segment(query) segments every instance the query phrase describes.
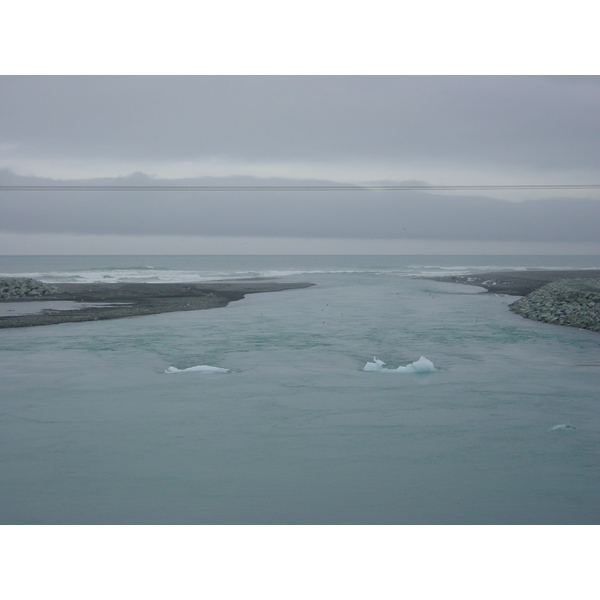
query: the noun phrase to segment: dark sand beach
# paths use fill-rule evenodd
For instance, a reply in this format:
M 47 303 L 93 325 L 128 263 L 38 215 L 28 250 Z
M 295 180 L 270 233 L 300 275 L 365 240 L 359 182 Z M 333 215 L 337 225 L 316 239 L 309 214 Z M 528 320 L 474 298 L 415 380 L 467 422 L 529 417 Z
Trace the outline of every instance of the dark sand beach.
M 487 292 L 519 296 L 524 296 L 549 283 L 563 279 L 600 278 L 600 269 L 586 269 L 584 270 L 535 270 L 488 272 L 475 275 L 462 275 L 435 277 L 427 277 L 426 279 L 444 282 L 455 283 L 477 286 L 484 288 Z
M 9 328 L 48 325 L 73 322 L 91 321 L 158 314 L 168 312 L 209 309 L 226 306 L 229 302 L 243 299 L 246 294 L 270 292 L 309 287 L 315 284 L 305 282 L 297 283 L 283 283 L 267 280 L 245 280 L 235 282 L 147 284 L 139 283 L 102 284 L 98 283 L 82 284 L 57 284 L 53 286 L 58 291 L 36 298 L 14 298 L 0 302 L 38 303 L 41 312 L 30 314 L 18 314 L 0 317 L 0 328 Z M 62 308 L 64 301 L 76 303 L 68 311 Z M 61 309 L 53 308 L 53 303 L 60 303 Z M 101 306 L 89 306 L 90 302 Z M 84 307 L 78 309 L 77 303 Z

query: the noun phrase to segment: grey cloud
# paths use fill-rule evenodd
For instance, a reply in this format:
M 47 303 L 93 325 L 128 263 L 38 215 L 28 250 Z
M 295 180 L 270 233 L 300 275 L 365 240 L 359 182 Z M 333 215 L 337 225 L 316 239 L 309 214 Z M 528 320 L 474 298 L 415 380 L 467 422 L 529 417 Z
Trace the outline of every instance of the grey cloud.
M 454 173 L 499 177 L 490 183 L 555 183 L 567 173 L 571 183 L 600 183 L 600 77 L 295 77 L 4 77 L 0 78 L 0 184 L 52 183 L 33 177 L 20 177 L 6 169 L 12 160 L 50 165 L 49 172 L 74 158 L 100 176 L 86 183 L 162 183 L 141 173 L 117 180 L 106 177 L 103 164 L 135 164 L 167 164 L 220 157 L 233 176 L 235 165 L 263 165 L 263 173 L 276 163 L 320 164 L 319 177 L 337 161 L 343 174 L 368 163 L 387 165 L 372 177 L 394 178 L 397 165 L 402 177 L 441 179 Z M 233 193 L 34 193 L 1 191 L 0 196 L 0 229 L 7 232 L 250 236 L 375 239 L 405 239 L 599 242 L 600 202 L 568 198 L 515 203 L 484 197 L 446 196 L 415 192 Z M 254 180 L 242 177 L 163 181 L 170 184 L 310 184 L 314 181 Z
M 243 160 L 357 160 L 424 161 L 434 165 L 446 162 L 516 168 L 557 169 L 597 169 L 597 158 L 600 154 L 600 77 L 434 77 L 430 76 L 242 77 L 110 77 L 0 77 L 0 144 L 18 144 L 21 152 L 31 156 L 174 160 L 220 155 Z

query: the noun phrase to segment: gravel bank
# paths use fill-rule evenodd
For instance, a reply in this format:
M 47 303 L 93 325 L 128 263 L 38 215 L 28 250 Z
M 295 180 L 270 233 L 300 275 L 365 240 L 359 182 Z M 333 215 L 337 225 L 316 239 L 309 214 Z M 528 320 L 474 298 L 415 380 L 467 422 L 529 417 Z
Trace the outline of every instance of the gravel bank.
M 524 297 L 509 305 L 509 310 L 524 317 L 548 323 L 574 327 L 600 332 L 600 270 L 596 269 L 577 270 L 510 271 L 481 273 L 476 275 L 463 275 L 425 278 L 439 281 L 477 286 L 485 289 L 489 293 L 512 295 Z
M 544 285 L 526 296 L 509 305 L 509 310 L 526 318 L 553 324 L 580 328 L 600 332 L 600 278 L 581 278 L 579 279 L 563 279 Z
M 489 272 L 470 275 L 463 275 L 432 277 L 424 278 L 432 280 L 453 283 L 458 283 L 481 287 L 491 293 L 524 296 L 549 283 L 564 279 L 600 278 L 600 269 L 583 269 L 581 270 L 538 270 Z
M 246 294 L 278 291 L 308 287 L 314 285 L 310 283 L 282 283 L 271 281 L 253 281 L 228 282 L 205 284 L 135 284 L 131 283 L 117 284 L 58 284 L 52 287 L 49 292 L 39 295 L 6 296 L 0 298 L 0 302 L 68 301 L 79 303 L 103 303 L 103 305 L 69 310 L 44 309 L 39 313 L 0 317 L 0 328 L 10 328 L 57 324 L 72 322 L 91 321 L 158 314 L 168 312 L 208 309 L 226 306 L 229 302 L 242 299 Z

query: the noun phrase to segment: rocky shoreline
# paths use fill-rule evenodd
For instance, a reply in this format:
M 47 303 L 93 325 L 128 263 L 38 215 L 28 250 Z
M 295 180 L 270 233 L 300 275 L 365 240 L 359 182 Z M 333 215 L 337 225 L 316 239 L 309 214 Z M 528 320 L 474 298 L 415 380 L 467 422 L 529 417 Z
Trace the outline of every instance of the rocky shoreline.
M 428 278 L 433 280 L 477 286 L 485 289 L 487 293 L 512 295 L 524 297 L 509 305 L 509 310 L 526 318 L 552 324 L 574 327 L 600 332 L 600 269 L 560 270 L 491 272 L 474 275 L 465 275 Z
M 0 277 L 0 299 L 3 300 L 29 298 L 37 298 L 54 294 L 58 291 L 56 287 L 50 286 L 31 278 L 4 277 Z
M 509 305 L 509 310 L 524 317 L 543 322 L 559 325 L 574 327 L 600 332 L 600 279 L 583 278 L 581 279 L 564 279 L 547 284 Z
M 246 280 L 237 282 L 220 282 L 196 284 L 182 283 L 155 284 L 141 283 L 99 284 L 57 284 L 51 287 L 38 281 L 36 285 L 22 281 L 8 281 L 7 291 L 0 292 L 0 302 L 39 302 L 66 301 L 75 303 L 71 310 L 44 308 L 38 313 L 0 317 L 0 328 L 26 327 L 74 322 L 93 321 L 182 311 L 199 310 L 226 306 L 229 302 L 243 299 L 246 294 L 279 291 L 309 287 L 313 283 L 284 283 L 262 280 Z M 3 281 L 21 278 L 0 278 L 0 290 Z M 91 302 L 95 306 L 87 306 Z

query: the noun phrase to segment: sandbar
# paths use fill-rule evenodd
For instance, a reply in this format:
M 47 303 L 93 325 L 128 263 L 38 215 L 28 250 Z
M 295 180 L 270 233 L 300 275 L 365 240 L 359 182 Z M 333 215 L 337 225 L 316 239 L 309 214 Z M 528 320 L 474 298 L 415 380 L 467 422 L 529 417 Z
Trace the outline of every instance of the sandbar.
M 126 283 L 52 284 L 57 292 L 38 298 L 13 298 L 2 302 L 65 302 L 85 303 L 80 307 L 70 310 L 47 308 L 33 314 L 22 314 L 0 317 L 0 328 L 14 328 L 143 316 L 171 312 L 209 309 L 227 306 L 229 302 L 243 299 L 248 294 L 281 291 L 308 287 L 316 285 L 308 282 L 284 283 L 267 280 L 254 279 L 232 282 L 192 283 Z M 88 304 L 101 304 L 92 307 Z
M 451 283 L 465 284 L 484 288 L 487 293 L 492 293 L 519 296 L 524 296 L 545 285 L 563 279 L 600 278 L 600 269 L 582 269 L 580 270 L 540 270 L 508 271 L 490 272 L 474 274 L 433 277 L 422 277 L 425 279 Z

